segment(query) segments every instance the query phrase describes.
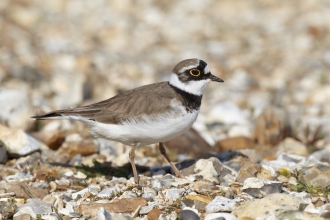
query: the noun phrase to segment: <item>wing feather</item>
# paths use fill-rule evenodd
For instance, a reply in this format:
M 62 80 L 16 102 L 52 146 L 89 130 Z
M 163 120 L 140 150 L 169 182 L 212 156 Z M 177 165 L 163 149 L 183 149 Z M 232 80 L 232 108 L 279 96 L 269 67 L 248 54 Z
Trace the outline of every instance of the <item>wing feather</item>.
M 115 124 L 125 121 L 132 118 L 137 119 L 141 118 L 145 115 L 152 116 L 157 113 L 166 111 L 171 109 L 170 103 L 172 99 L 174 99 L 176 94 L 173 88 L 166 82 L 162 82 L 160 83 L 152 84 L 136 88 L 125 92 L 106 100 L 100 102 L 85 106 L 74 108 L 53 111 L 46 114 L 31 117 L 37 119 L 42 119 L 59 118 L 65 116 L 79 116 L 91 120 L 97 121 L 102 123 Z

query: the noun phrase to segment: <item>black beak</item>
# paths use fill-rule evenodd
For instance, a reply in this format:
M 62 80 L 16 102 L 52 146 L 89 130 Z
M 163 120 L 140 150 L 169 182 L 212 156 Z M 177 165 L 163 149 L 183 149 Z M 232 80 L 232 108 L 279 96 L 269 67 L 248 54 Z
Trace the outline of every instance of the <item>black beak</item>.
M 219 82 L 223 82 L 225 81 L 220 78 L 215 76 L 210 73 L 209 78 L 213 81 Z

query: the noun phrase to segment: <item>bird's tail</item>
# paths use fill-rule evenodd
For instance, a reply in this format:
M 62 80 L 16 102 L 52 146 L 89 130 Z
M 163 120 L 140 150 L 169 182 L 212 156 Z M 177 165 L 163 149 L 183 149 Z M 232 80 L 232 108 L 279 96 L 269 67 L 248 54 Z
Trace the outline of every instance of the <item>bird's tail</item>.
M 64 116 L 62 112 L 61 114 L 61 111 L 53 111 L 42 115 L 40 115 L 32 116 L 31 118 L 38 120 L 42 120 L 55 119 L 66 118 L 62 116 Z

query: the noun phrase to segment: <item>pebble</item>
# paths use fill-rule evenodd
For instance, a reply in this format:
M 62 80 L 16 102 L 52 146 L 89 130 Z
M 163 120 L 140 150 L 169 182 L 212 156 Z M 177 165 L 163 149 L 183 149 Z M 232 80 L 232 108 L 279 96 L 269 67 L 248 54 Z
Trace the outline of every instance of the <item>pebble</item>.
M 154 207 L 152 206 L 145 206 L 141 207 L 141 208 L 139 212 L 140 215 L 145 215 L 149 213 Z
M 58 209 L 58 213 L 68 216 L 71 216 L 71 213 L 75 213 L 75 208 L 77 205 L 76 203 L 72 202 L 66 202 L 65 207 L 61 208 Z
M 49 214 L 43 215 L 42 218 L 44 220 L 61 220 L 61 218 L 55 213 L 51 213 Z
M 50 187 L 48 183 L 44 182 L 36 182 L 31 185 L 35 188 L 48 189 Z
M 9 155 L 18 156 L 23 156 L 31 153 L 40 149 L 41 148 L 46 148 L 43 144 L 38 141 L 24 132 L 23 130 L 6 127 L 2 125 L 0 125 L 0 139 L 4 144 Z
M 244 183 L 245 180 L 249 178 L 257 176 L 257 173 L 260 172 L 261 168 L 261 166 L 259 164 L 255 163 L 245 163 L 241 168 L 239 171 L 238 177 L 237 177 L 236 181 L 241 182 L 239 183 Z
M 145 187 L 143 191 L 142 197 L 144 198 L 149 202 L 151 202 L 155 200 L 155 196 L 157 196 L 157 191 L 152 188 L 146 187 Z
M 96 220 L 108 220 L 112 219 L 111 214 L 104 209 L 103 207 L 100 207 L 97 213 Z
M 19 216 L 23 214 L 29 214 L 32 218 L 36 219 L 38 214 L 44 215 L 49 214 L 52 212 L 51 204 L 47 203 L 44 202 L 38 199 L 33 199 L 31 200 L 25 204 L 19 207 L 17 212 L 15 213 L 14 217 Z
M 210 203 L 212 200 L 211 198 L 203 195 L 186 195 L 185 197 L 186 199 L 195 200 L 201 201 L 206 203 Z
M 176 220 L 177 218 L 177 213 L 173 212 L 169 214 L 161 214 L 158 219 L 159 220 Z
M 229 212 L 233 211 L 234 208 L 236 204 L 236 201 L 222 196 L 217 196 L 205 207 L 205 211 L 209 213 L 222 212 Z
M 133 218 L 131 216 L 119 213 L 110 213 L 107 211 L 102 207 L 98 210 L 96 218 L 96 220 L 133 220 Z
M 293 154 L 280 153 L 277 157 L 276 160 L 267 161 L 263 161 L 263 164 L 267 165 L 271 167 L 275 170 L 277 170 L 284 167 L 290 169 L 290 170 L 301 169 L 303 166 L 306 160 L 306 158 L 305 157 Z
M 148 213 L 147 217 L 151 220 L 158 220 L 160 215 L 164 214 L 163 213 L 160 209 L 156 208 L 154 208 Z
M 7 151 L 4 145 L 4 144 L 0 139 L 0 164 L 4 164 L 6 163 L 8 158 Z
M 114 196 L 118 193 L 116 189 L 117 188 L 107 188 L 103 190 L 97 194 L 97 197 L 101 198 L 105 198 L 109 197 Z
M 155 189 L 156 191 L 160 191 L 161 189 L 165 187 L 165 183 L 162 181 L 158 179 L 153 179 L 151 182 L 151 188 Z
M 253 140 L 251 138 L 243 136 L 238 136 L 234 137 L 231 137 L 220 140 L 217 145 L 219 146 L 219 151 L 237 150 L 246 149 L 253 149 L 255 148 L 255 144 Z
M 293 191 L 289 193 L 291 195 L 302 200 L 304 203 L 309 204 L 312 202 L 312 197 L 309 193 L 305 192 L 297 192 Z
M 316 164 L 316 165 L 304 169 L 304 173 L 303 178 L 307 181 L 309 181 L 312 185 L 317 186 L 324 188 L 330 185 L 330 165 Z
M 147 205 L 147 203 L 146 199 L 142 198 L 124 198 L 115 201 L 111 203 L 98 203 L 94 202 L 87 204 L 83 204 L 79 205 L 79 213 L 80 213 L 84 216 L 95 216 L 97 213 L 100 207 L 102 207 L 106 210 L 111 213 L 130 213 L 136 211 L 136 210 L 139 206 L 142 207 Z
M 173 188 L 175 189 L 166 189 L 164 193 L 165 193 L 165 197 L 166 196 L 172 199 L 172 200 L 176 200 L 177 199 L 182 198 L 183 195 L 185 191 L 184 189 L 177 189 Z
M 277 181 L 261 180 L 263 179 L 255 178 L 247 178 L 244 182 L 244 184 L 242 188 L 242 192 L 244 192 L 254 197 L 260 198 L 274 193 L 278 193 L 282 191 L 282 183 Z
M 250 127 L 247 125 L 233 125 L 228 132 L 228 137 L 244 137 L 251 138 L 251 132 L 252 134 Z
M 216 158 L 214 157 L 212 157 L 208 159 L 201 159 L 197 161 L 194 169 L 195 173 L 195 176 L 200 176 L 205 180 L 207 180 L 215 182 L 219 182 L 219 178 L 220 174 L 223 170 L 223 166 L 220 161 Z
M 326 165 L 330 164 L 330 154 L 328 150 L 320 150 L 313 152 L 308 158 L 305 164 L 307 166 L 313 165 L 316 164 L 321 164 Z
M 279 143 L 279 147 L 278 152 L 283 152 L 291 154 L 297 154 L 302 156 L 306 156 L 308 155 L 308 151 L 307 146 L 306 146 L 302 143 L 290 137 L 288 137 L 283 140 L 283 141 Z
M 93 195 L 97 195 L 99 193 L 100 189 L 98 185 L 90 185 L 89 187 L 77 192 L 73 193 L 72 193 L 71 197 L 72 195 L 72 199 L 74 199 L 74 200 L 78 198 L 78 196 L 82 197 L 87 193 L 91 193 Z
M 20 129 L 26 130 L 31 124 L 33 122 L 30 118 L 32 114 L 32 108 L 28 94 L 23 90 L 5 89 L 1 88 L 0 91 L 0 120 L 1 124 L 4 124 L 11 128 Z M 0 133 L 9 132 L 1 126 Z M 0 135 L 0 140 L 4 136 Z M 10 136 L 15 135 L 14 133 Z M 19 136 L 16 137 L 19 138 Z M 20 134 L 15 134 L 18 135 Z
M 178 215 L 178 219 L 187 220 L 199 220 L 200 218 L 196 213 L 190 210 L 183 210 L 179 212 Z
M 17 174 L 7 176 L 5 179 L 7 182 L 15 182 L 19 181 L 20 182 L 29 181 L 33 180 L 34 176 L 30 174 L 30 172 L 25 173 L 20 172 L 16 173 Z
M 205 218 L 205 220 L 221 220 L 219 219 L 223 220 L 221 219 L 226 220 L 234 220 L 238 219 L 233 215 L 228 213 L 210 213 L 212 214 L 208 214 Z
M 235 208 L 232 213 L 233 214 L 238 217 L 249 217 L 253 219 L 258 218 L 256 217 L 262 218 L 266 218 L 270 216 L 276 216 L 280 213 L 291 210 L 298 210 L 299 206 L 302 201 L 299 199 L 289 195 L 278 193 L 274 193 L 264 198 L 253 201 L 242 205 Z

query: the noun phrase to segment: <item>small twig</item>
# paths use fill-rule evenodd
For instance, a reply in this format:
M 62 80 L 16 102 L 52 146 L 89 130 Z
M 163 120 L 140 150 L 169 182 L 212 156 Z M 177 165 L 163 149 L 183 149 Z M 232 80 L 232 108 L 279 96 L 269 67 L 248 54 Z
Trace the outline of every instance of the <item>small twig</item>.
M 27 185 L 23 184 L 19 184 L 19 187 L 31 198 L 36 198 L 36 197 L 32 192 Z
M 132 213 L 132 217 L 134 218 L 137 217 L 139 212 L 141 208 L 141 205 L 139 205 L 136 210 Z

